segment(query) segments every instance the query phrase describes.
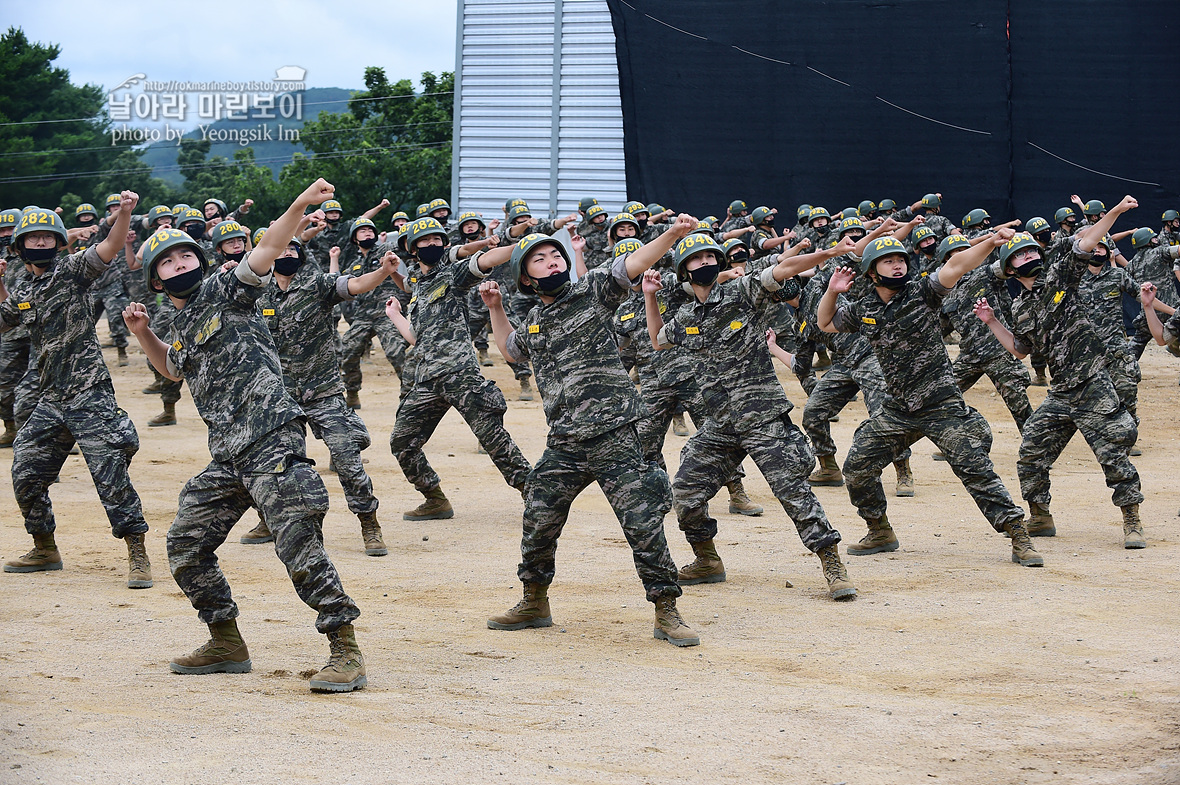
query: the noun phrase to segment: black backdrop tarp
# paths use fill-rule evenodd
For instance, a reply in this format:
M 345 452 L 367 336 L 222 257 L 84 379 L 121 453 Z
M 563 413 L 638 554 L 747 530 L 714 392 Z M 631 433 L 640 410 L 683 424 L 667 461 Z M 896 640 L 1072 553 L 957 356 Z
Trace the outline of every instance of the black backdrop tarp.
M 899 0 L 873 3 L 860 0 L 677 0 L 608 0 L 616 36 L 623 114 L 629 198 L 661 202 L 681 211 L 721 214 L 732 199 L 773 206 L 793 216 L 795 205 L 805 201 L 837 210 L 867 198 L 912 202 L 931 190 L 945 194 L 944 214 L 957 222 L 970 208 L 985 207 L 995 218 L 1051 216 L 1074 193 L 1112 203 L 1128 192 L 1140 199 L 1141 209 L 1119 224 L 1158 226 L 1162 210 L 1180 206 L 1180 159 L 1175 148 L 1180 94 L 1180 5 L 1174 0 L 1147 0 L 1118 4 L 1088 0 L 1007 3 L 990 0 Z

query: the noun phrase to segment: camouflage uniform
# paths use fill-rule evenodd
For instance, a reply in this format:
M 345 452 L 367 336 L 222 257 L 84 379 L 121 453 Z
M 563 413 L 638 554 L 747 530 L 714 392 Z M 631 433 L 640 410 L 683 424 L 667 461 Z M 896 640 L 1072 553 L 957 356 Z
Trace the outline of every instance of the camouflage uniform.
M 386 280 L 374 290 L 360 295 L 353 299 L 349 327 L 342 338 L 341 371 L 346 391 L 359 392 L 362 384 L 361 360 L 371 343 L 373 337 L 377 337 L 388 360 L 401 380 L 407 343 L 390 321 L 385 312 L 385 304 L 390 296 L 397 296 L 399 289 L 392 280 Z M 391 250 L 390 246 L 378 243 L 366 252 L 362 251 L 347 267 L 341 266 L 342 273 L 357 278 L 379 268 L 385 252 Z M 461 315 L 462 323 L 466 324 L 465 316 Z
M 923 216 L 923 225 L 930 228 L 934 231 L 937 245 L 950 234 L 959 233 L 959 229 L 947 218 L 941 214 L 927 212 Z M 908 205 L 896 212 L 893 217 L 901 223 L 907 223 L 915 217 L 913 212 Z
M 471 287 L 467 297 L 467 316 L 470 336 L 476 349 L 485 351 L 489 348 L 488 335 L 490 328 L 490 314 L 478 291 L 478 287 Z M 488 278 L 496 281 L 507 300 L 518 299 L 516 307 L 510 309 L 508 314 L 514 326 L 520 322 L 518 312 L 522 307 L 525 314 L 537 302 L 537 298 L 521 294 L 512 286 L 508 272 L 508 265 L 501 265 L 488 272 Z M 532 372 L 527 362 L 508 362 L 517 380 L 530 377 Z
M 524 486 L 531 467 L 502 424 L 507 407 L 503 394 L 493 382 L 482 376 L 467 331 L 463 304 L 468 291 L 487 276 L 478 266 L 479 254 L 463 260 L 454 260 L 453 255 L 413 280 L 413 293 L 406 316 L 415 330 L 415 351 L 419 356 L 413 380 L 407 377 L 405 383 L 409 391 L 399 404 L 389 445 L 407 479 L 421 492 L 439 487 L 440 479 L 429 463 L 422 449 L 447 411 L 454 407 L 463 417 L 508 484 L 518 489 Z
M 332 337 L 335 332 L 332 316 L 334 305 L 353 298 L 348 291 L 350 277 L 315 272 L 312 264 L 303 264 L 285 292 L 273 281 L 258 300 L 258 308 L 267 324 L 280 360 L 286 389 L 301 407 L 314 436 L 327 445 L 350 511 L 357 515 L 377 511 L 378 501 L 373 494 L 372 483 L 363 466 L 361 452 L 371 444 L 369 433 L 359 415 L 345 405 L 338 356 Z
M 1122 300 L 1124 295 L 1140 302 L 1141 296 L 1139 285 L 1124 268 L 1108 264 L 1096 275 L 1088 267 L 1078 286 L 1079 294 L 1088 305 L 1090 318 L 1094 328 L 1106 348 L 1106 368 L 1121 402 L 1138 425 L 1137 390 L 1142 377 L 1141 369 L 1129 345 L 1123 319 Z
M 127 467 L 140 446 L 136 430 L 127 413 L 117 406 L 109 373 L 103 360 L 92 320 L 87 290 L 109 267 L 93 247 L 60 259 L 41 276 L 29 275 L 0 307 L 0 332 L 22 325 L 28 328 L 36 352 L 39 375 L 39 394 L 31 414 L 21 428 L 14 443 L 12 474 L 15 495 L 30 534 L 52 533 L 56 527 L 48 490 L 59 472 L 75 440 L 79 443 L 116 539 L 148 531 L 140 500 L 130 481 Z
M 352 222 L 341 219 L 334 224 L 330 224 L 308 243 L 308 254 L 322 272 L 328 272 L 330 265 L 330 248 L 339 247 L 342 253 L 341 264 L 342 271 L 345 260 L 343 256 L 349 241 L 349 229 Z
M 950 359 L 940 337 L 938 314 L 949 290 L 939 282 L 937 273 L 911 280 L 886 303 L 873 288 L 851 303 L 837 307 L 832 324 L 839 332 L 859 332 L 867 338 L 882 369 L 889 396 L 881 412 L 858 426 L 843 471 L 852 503 L 866 521 L 881 520 L 888 508 L 880 480 L 881 469 L 924 435 L 935 443 L 995 531 L 1003 531 L 1006 524 L 1024 519 L 1022 510 L 1016 506 L 994 469 L 989 456 L 993 436 L 985 419 L 965 402 L 955 381 Z
M 1048 506 L 1050 499 L 1049 470 L 1076 431 L 1080 430 L 1102 467 L 1116 506 L 1122 507 L 1143 502 L 1138 474 L 1127 456 L 1137 437 L 1135 421 L 1122 404 L 1106 369 L 1106 349 L 1090 319 L 1088 302 L 1078 292 L 1090 253 L 1082 253 L 1074 240 L 1071 254 L 1047 263 L 1032 289 L 1022 292 L 1013 303 L 1015 349 L 1023 355 L 1036 346 L 1045 354 L 1053 380 L 1046 398 L 1025 424 L 1017 465 L 1022 494 L 1026 501 Z
M 276 539 L 276 549 L 302 601 L 318 611 L 317 630 L 326 634 L 359 617 L 359 610 L 343 590 L 340 579 L 323 546 L 322 521 L 328 507 L 328 494 L 306 453 L 303 429 L 304 413 L 284 387 L 281 365 L 265 322 L 255 307 L 271 277 L 259 278 L 245 262 L 230 271 L 211 274 L 177 313 L 171 327 L 172 342 L 167 359 L 169 372 L 187 379 L 196 406 L 208 428 L 212 463 L 185 484 L 167 540 L 170 570 L 204 623 L 210 624 L 236 618 L 238 610 L 214 553 L 249 506 L 256 505 Z
M 584 259 L 587 269 L 593 269 L 601 266 L 611 260 L 613 248 L 610 244 L 607 229 L 608 220 L 600 224 L 594 224 L 588 221 L 582 221 L 577 228 L 578 234 L 586 240 L 586 246 L 584 250 Z
M 674 484 L 675 508 L 680 527 L 691 544 L 714 539 L 718 522 L 708 514 L 708 503 L 748 452 L 791 519 L 805 547 L 814 552 L 841 541 L 839 533 L 832 527 L 806 479 L 815 467 L 814 453 L 803 434 L 788 416 L 792 407 L 776 377 L 759 315 L 771 301 L 770 294 L 780 288 L 769 267 L 761 273 L 714 285 L 704 304 L 693 298 L 666 322 L 657 339 L 661 346 L 679 345 L 695 362 L 705 404 L 713 414 L 686 443 Z
M 1180 246 L 1165 245 L 1162 240 L 1159 246 L 1149 246 L 1136 253 L 1126 268 L 1134 280 L 1141 283 L 1152 282 L 1157 288 L 1157 296 L 1160 301 L 1175 308 L 1180 306 L 1180 300 L 1176 288 L 1176 278 L 1173 272 L 1174 263 L 1180 256 Z M 1134 333 L 1130 339 L 1130 346 L 1135 358 L 1141 357 L 1146 346 L 1152 340 L 1145 316 L 1140 312 L 1133 322 Z
M 7 331 L 0 338 L 0 420 L 7 422 L 15 420 L 14 407 L 17 387 L 29 369 L 31 342 L 28 329 L 24 325 Z M 4 277 L 6 288 L 11 292 L 23 285 L 25 280 L 33 277 L 27 272 L 22 260 L 6 248 L 4 256 L 8 266 Z
M 730 216 L 718 227 L 717 234 L 722 235 L 731 231 L 751 226 L 751 218 L 748 216 Z
M 95 324 L 105 310 L 110 335 L 113 346 L 125 349 L 128 345 L 128 331 L 123 320 L 123 310 L 131 304 L 122 270 L 126 265 L 124 260 L 125 252 L 121 249 L 118 256 L 94 283 L 88 292 L 92 303 L 93 320 Z
M 1012 300 L 1005 282 L 1000 276 L 999 261 L 992 264 L 984 264 L 964 276 L 944 299 L 943 312 L 948 315 L 953 327 L 960 335 L 959 354 L 952 367 L 956 384 L 962 392 L 969 390 L 985 373 L 1000 394 L 1020 431 L 1033 411 L 1026 393 L 1031 380 L 1025 366 L 1008 352 L 982 321 L 973 312 L 976 299 L 987 298 L 1000 322 L 1007 326 L 1011 323 Z
M 613 314 L 636 282 L 628 280 L 624 255 L 608 267 L 589 271 L 551 304 L 535 307 L 506 341 L 511 356 L 532 361 L 549 428 L 545 452 L 531 472 L 526 487 L 519 577 L 522 582 L 550 585 L 555 573 L 555 550 L 573 500 L 590 484 L 597 480 L 622 526 L 649 601 L 682 594 L 666 540 L 662 521 L 673 502 L 666 472 L 646 460 L 635 426 L 644 408 L 620 361 L 609 327 Z

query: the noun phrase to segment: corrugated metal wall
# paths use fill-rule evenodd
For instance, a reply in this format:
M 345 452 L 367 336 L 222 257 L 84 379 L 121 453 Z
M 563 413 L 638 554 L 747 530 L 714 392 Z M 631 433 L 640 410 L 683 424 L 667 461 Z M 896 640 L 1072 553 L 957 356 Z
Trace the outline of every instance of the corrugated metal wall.
M 613 212 L 626 200 L 622 119 L 613 32 L 606 0 L 459 0 L 456 61 L 456 99 L 452 205 L 460 210 L 476 209 L 488 217 L 500 217 L 505 199 L 524 197 L 537 215 L 571 213 L 582 196 L 595 196 Z

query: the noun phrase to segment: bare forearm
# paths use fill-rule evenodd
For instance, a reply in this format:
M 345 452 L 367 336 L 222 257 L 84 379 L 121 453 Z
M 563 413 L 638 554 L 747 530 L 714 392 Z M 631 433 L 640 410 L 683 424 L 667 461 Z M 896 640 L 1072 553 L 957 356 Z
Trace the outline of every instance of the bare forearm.
M 180 381 L 180 377 L 174 375 L 169 371 L 167 358 L 168 346 L 153 332 L 148 327 L 133 333 L 148 359 L 158 372 L 173 381 Z
M 788 367 L 793 369 L 794 356 L 776 343 L 768 343 L 768 348 L 773 356 L 775 357 Z
M 833 324 L 833 320 L 836 312 L 837 294 L 829 289 L 825 291 L 817 308 L 816 324 L 823 332 L 834 333 L 838 332 Z
M 349 294 L 354 296 L 371 291 L 381 284 L 388 276 L 384 268 L 379 268 L 363 275 L 350 278 L 348 282 L 348 288 Z
M 645 298 L 646 322 L 649 338 L 654 349 L 659 350 L 662 348 L 658 341 L 658 336 L 664 325 L 655 294 L 645 292 Z
M 519 359 L 509 352 L 507 342 L 513 330 L 502 303 L 495 306 L 489 306 L 489 315 L 494 337 L 497 347 L 501 354 L 506 360 L 515 361 Z
M 1023 359 L 1027 355 L 1018 351 L 1015 346 L 1015 339 L 1013 333 L 997 319 L 993 319 L 986 324 L 993 334 L 1007 351 L 1019 359 Z
M 1163 326 L 1156 312 L 1161 304 L 1157 299 L 1153 304 L 1157 307 L 1144 309 L 1146 321 L 1152 336 L 1158 345 L 1166 345 L 1163 334 Z
M 412 346 L 416 345 L 416 336 L 412 326 L 404 314 L 399 311 L 388 315 L 391 321 L 408 344 Z

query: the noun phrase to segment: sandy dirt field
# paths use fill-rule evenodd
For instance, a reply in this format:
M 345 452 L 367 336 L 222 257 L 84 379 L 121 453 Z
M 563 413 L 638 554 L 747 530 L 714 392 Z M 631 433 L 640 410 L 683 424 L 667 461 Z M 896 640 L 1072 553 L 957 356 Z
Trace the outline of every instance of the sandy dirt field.
M 488 631 L 485 618 L 515 603 L 522 505 L 452 411 L 426 449 L 457 512 L 450 521 L 404 522 L 400 514 L 420 501 L 387 449 L 398 385 L 379 350 L 364 368 L 363 411 L 375 444 L 366 453 L 379 497 L 389 557 L 368 558 L 335 476 L 323 471 L 333 504 L 324 526 L 327 546 L 362 614 L 356 625 L 370 675 L 367 689 L 342 696 L 312 695 L 306 681 L 327 659 L 327 646 L 270 547 L 236 543 L 255 521 L 245 517 L 218 553 L 235 593 L 255 669 L 247 675 L 177 676 L 167 670 L 168 659 L 197 647 L 208 635 L 167 571 L 164 539 L 182 483 L 207 463 L 206 431 L 185 391 L 175 428 L 147 428 L 160 400 L 139 392 L 151 379 L 136 348 L 130 368 L 112 368 L 119 400 L 137 422 L 142 446 L 131 468 L 149 523 L 155 588 L 127 590 L 125 545 L 113 539 L 82 458 L 70 456 L 53 491 L 64 571 L 0 575 L 0 783 L 440 783 L 501 782 L 538 783 L 1180 783 L 1180 619 L 1177 361 L 1155 346 L 1147 351 L 1140 400 L 1146 551 L 1123 550 L 1119 514 L 1087 445 L 1076 436 L 1053 472 L 1057 538 L 1036 540 L 1047 567 L 1029 570 L 1010 563 L 1008 542 L 992 531 L 945 463 L 933 463 L 929 441 L 914 445 L 915 499 L 891 499 L 889 513 L 903 545 L 895 554 L 845 559 L 861 596 L 852 604 L 829 601 L 818 560 L 807 552 L 749 460 L 747 489 L 768 511 L 759 519 L 728 515 L 723 493 L 715 507 L 729 582 L 687 588 L 680 610 L 703 639 L 698 648 L 678 649 L 652 638 L 652 617 L 617 521 L 595 486 L 577 501 L 559 548 L 550 630 Z M 1018 432 L 986 379 L 966 396 L 994 426 L 996 467 L 1015 497 Z M 499 357 L 488 373 L 509 395 L 508 427 L 530 461 L 540 457 L 546 432 L 541 403 L 518 403 L 510 373 Z M 30 546 L 10 489 L 11 450 L 0 451 L 0 556 L 12 559 Z M 820 488 L 818 495 L 847 544 L 865 531 L 843 488 Z M 864 410 L 858 400 L 833 427 L 842 460 Z M 666 523 L 675 561 L 691 561 L 691 552 L 670 514 Z M 804 395 L 792 375 L 779 373 L 800 417 Z M 684 439 L 669 435 L 665 454 L 673 471 Z M 326 468 L 327 450 L 313 441 L 308 452 Z M 1035 406 L 1045 389 L 1029 388 Z

